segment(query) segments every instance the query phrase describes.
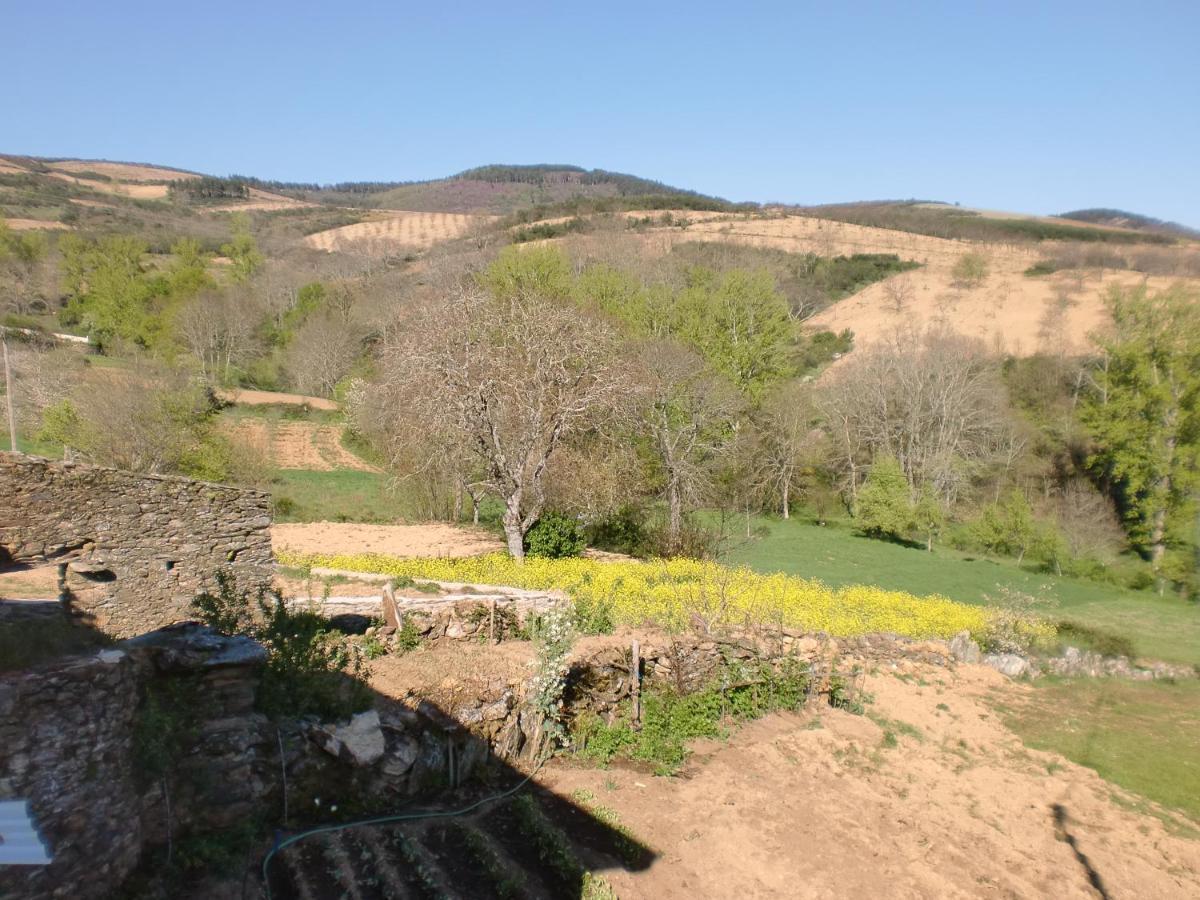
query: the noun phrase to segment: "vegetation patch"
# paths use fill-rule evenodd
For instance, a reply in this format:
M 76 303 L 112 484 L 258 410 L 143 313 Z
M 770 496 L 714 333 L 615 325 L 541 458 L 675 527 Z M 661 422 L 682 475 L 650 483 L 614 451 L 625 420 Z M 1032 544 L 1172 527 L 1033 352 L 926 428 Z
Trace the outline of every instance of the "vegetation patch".
M 1057 752 L 1077 763 L 1096 770 L 1105 779 L 1167 807 L 1182 811 L 1200 826 L 1200 681 L 1162 682 L 1134 682 L 1116 678 L 1076 679 L 1045 678 L 1038 681 L 1026 701 L 1005 711 L 1007 723 L 1033 748 Z
M 888 632 L 915 638 L 948 638 L 965 629 L 982 638 L 987 632 L 991 616 L 986 610 L 933 595 L 923 597 L 861 584 L 834 589 L 818 581 L 780 573 L 763 575 L 746 568 L 680 558 L 648 562 L 603 562 L 594 560 L 530 558 L 522 562 L 500 553 L 464 559 L 399 558 L 376 554 L 297 554 L 285 551 L 278 556 L 285 565 L 314 566 L 445 581 L 502 585 L 541 590 L 561 589 L 578 605 L 593 612 L 604 610 L 613 624 L 651 624 L 673 629 L 687 628 L 697 617 L 709 623 L 727 625 L 771 625 L 843 636 Z
M 689 756 L 688 742 L 698 738 L 727 736 L 729 728 L 738 722 L 759 718 L 775 710 L 800 708 L 805 701 L 809 683 L 808 668 L 794 661 L 775 669 L 765 664 L 759 666 L 729 665 L 718 679 L 704 689 L 684 694 L 665 686 L 652 686 L 643 697 L 640 727 L 634 727 L 628 702 L 623 706 L 616 720 L 609 725 L 592 714 L 575 721 L 571 734 L 572 744 L 580 755 L 605 765 L 620 757 L 649 763 L 657 774 L 669 775 L 678 772 Z

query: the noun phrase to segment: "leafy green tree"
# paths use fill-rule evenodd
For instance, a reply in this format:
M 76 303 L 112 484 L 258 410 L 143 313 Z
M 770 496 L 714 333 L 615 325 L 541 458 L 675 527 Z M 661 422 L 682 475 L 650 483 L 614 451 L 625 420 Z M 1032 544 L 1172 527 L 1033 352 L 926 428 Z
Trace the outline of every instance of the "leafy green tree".
M 247 281 L 263 264 L 265 259 L 250 231 L 248 221 L 244 215 L 234 215 L 233 220 L 233 228 L 230 241 L 220 247 L 222 254 L 231 260 L 231 271 L 233 280 L 239 283 Z
M 927 551 L 932 552 L 934 542 L 946 526 L 946 516 L 944 508 L 935 493 L 929 485 L 924 485 L 912 509 L 911 518 L 912 529 L 924 537 Z
M 767 388 L 792 373 L 796 334 L 786 298 L 778 292 L 770 273 L 735 269 L 719 274 L 706 269 L 693 269 L 689 274 L 690 284 L 677 299 L 675 304 L 679 318 L 678 335 L 751 398 L 760 398 Z
M 898 461 L 892 456 L 884 455 L 875 459 L 866 482 L 858 493 L 855 515 L 861 531 L 869 536 L 891 539 L 902 538 L 912 525 L 913 514 L 910 486 Z
M 990 553 L 1016 556 L 1018 564 L 1023 561 L 1025 554 L 1036 545 L 1041 535 L 1039 527 L 1027 498 L 1021 491 L 1013 489 L 999 501 L 985 506 L 977 520 L 970 525 L 969 532 L 974 540 Z
M 572 274 L 570 262 L 563 251 L 556 247 L 533 247 L 522 249 L 515 246 L 505 248 L 480 276 L 481 283 L 497 298 L 510 299 L 531 296 L 560 299 L 570 296 L 572 289 Z
M 1113 486 L 1133 543 L 1150 559 L 1163 589 L 1165 556 L 1172 545 L 1186 547 L 1192 542 L 1200 461 L 1200 297 L 1181 285 L 1152 295 L 1144 286 L 1131 289 L 1112 288 L 1106 302 L 1114 324 L 1111 334 L 1098 340 L 1103 355 L 1094 370 L 1094 388 L 1082 406 L 1082 417 L 1096 443 L 1090 459 L 1091 467 Z
M 102 347 L 116 338 L 149 347 L 163 324 L 154 314 L 154 300 L 167 291 L 165 281 L 149 277 L 141 261 L 148 247 L 135 237 L 113 235 L 90 241 L 69 234 L 59 243 L 64 259 L 63 270 L 70 299 L 64 313 L 68 323 L 81 323 Z

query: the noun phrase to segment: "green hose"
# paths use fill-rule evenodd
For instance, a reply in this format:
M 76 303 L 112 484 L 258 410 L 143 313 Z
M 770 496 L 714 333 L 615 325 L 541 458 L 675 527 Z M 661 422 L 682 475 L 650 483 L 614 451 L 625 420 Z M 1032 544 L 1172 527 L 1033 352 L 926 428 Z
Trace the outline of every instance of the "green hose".
M 348 829 L 404 821 L 444 817 L 456 817 L 470 814 L 486 804 L 505 799 L 515 794 L 533 779 L 549 757 L 544 754 L 529 774 L 513 787 L 503 792 L 479 800 L 459 810 L 398 814 L 318 827 L 303 831 L 277 842 L 265 856 L 262 865 L 262 876 L 267 900 L 271 900 L 272 894 L 268 874 L 269 863 L 276 853 L 307 837 L 318 834 L 335 832 Z

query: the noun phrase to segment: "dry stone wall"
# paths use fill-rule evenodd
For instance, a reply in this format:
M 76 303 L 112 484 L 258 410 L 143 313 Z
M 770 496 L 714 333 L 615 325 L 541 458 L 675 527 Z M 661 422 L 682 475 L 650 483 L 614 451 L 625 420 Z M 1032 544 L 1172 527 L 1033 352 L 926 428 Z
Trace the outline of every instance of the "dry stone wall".
M 225 570 L 240 588 L 253 591 L 270 586 L 272 567 L 270 494 L 169 476 L 155 476 L 0 452 L 0 570 L 13 563 L 59 562 L 61 587 L 73 610 L 96 626 L 118 637 L 138 635 L 188 617 L 188 604 L 197 593 L 215 588 L 217 571 Z
M 266 656 L 262 647 L 246 638 L 225 638 L 195 624 L 185 624 L 89 655 L 69 658 L 32 670 L 0 674 L 0 798 L 28 799 L 34 820 L 53 857 L 50 866 L 0 866 L 0 897 L 85 900 L 111 896 L 139 862 L 146 846 L 164 842 L 168 829 L 165 798 L 171 797 L 170 832 L 212 831 L 243 819 L 257 809 L 270 792 L 272 733 L 266 730 L 266 719 L 253 711 L 258 668 Z M 144 756 L 159 723 L 147 697 L 178 698 L 187 692 L 187 707 L 158 705 L 159 714 L 187 718 L 189 741 L 183 758 L 171 764 L 163 778 L 146 776 Z

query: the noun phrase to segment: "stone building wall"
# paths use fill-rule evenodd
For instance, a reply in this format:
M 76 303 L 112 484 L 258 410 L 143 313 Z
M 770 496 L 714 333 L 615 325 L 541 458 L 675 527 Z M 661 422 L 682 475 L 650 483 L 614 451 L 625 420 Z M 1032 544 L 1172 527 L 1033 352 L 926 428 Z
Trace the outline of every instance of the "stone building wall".
M 270 494 L 169 476 L 155 476 L 0 452 L 0 564 L 59 562 L 62 587 L 74 610 L 105 631 L 120 637 L 144 633 L 188 617 L 187 606 L 197 593 L 215 587 L 218 570 L 227 571 L 240 588 L 253 591 L 269 586 L 272 566 Z
M 186 624 L 89 655 L 64 659 L 32 670 L 0 674 L 0 798 L 28 800 L 35 824 L 53 856 L 50 866 L 0 866 L 0 897 L 83 899 L 109 897 L 137 866 L 146 846 L 163 843 L 168 832 L 165 797 L 171 799 L 170 830 L 175 834 L 221 828 L 254 812 L 270 792 L 269 735 L 264 718 L 253 710 L 258 667 L 266 656 L 262 647 L 246 638 L 225 638 L 195 624 Z M 160 697 L 159 712 L 188 721 L 188 746 L 182 759 L 171 764 L 165 780 L 146 771 L 146 753 L 162 728 L 146 698 Z M 165 702 L 185 692 L 190 699 L 185 708 Z

